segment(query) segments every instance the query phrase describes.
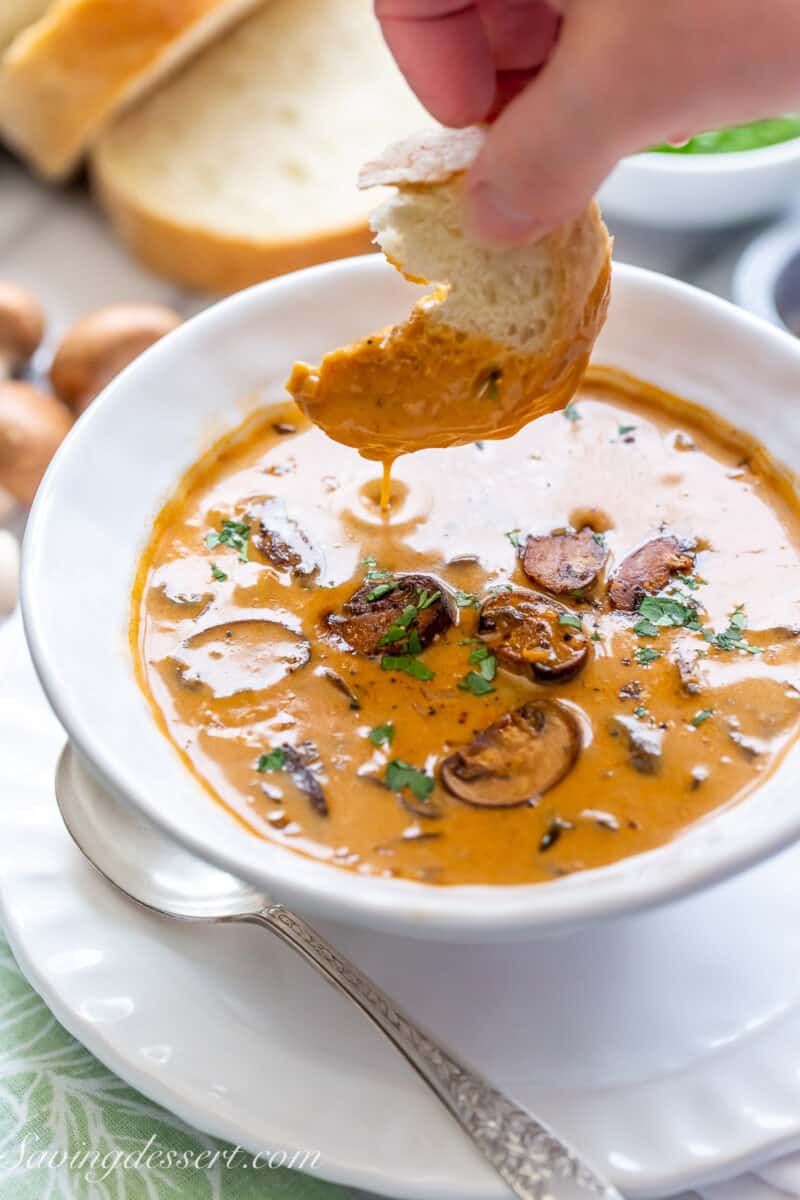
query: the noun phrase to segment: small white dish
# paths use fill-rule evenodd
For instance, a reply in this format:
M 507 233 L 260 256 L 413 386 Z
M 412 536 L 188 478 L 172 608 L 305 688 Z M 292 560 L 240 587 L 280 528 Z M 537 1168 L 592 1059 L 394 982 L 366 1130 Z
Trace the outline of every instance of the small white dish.
M 406 1200 L 506 1200 L 507 1192 L 412 1072 L 359 1014 L 280 943 L 247 929 L 198 928 L 158 919 L 127 903 L 85 863 L 61 824 L 53 794 L 53 770 L 64 736 L 41 695 L 16 617 L 0 634 L 0 795 L 14 799 L 0 806 L 0 919 L 20 966 L 60 1022 L 120 1077 L 194 1126 L 255 1151 L 320 1152 L 315 1175 Z M 800 976 L 800 851 L 795 849 L 710 892 L 661 911 L 531 945 L 445 946 L 323 923 L 326 934 L 434 1032 L 571 1138 L 631 1198 L 669 1195 L 738 1173 L 800 1146 Z
M 109 786 L 191 850 L 301 911 L 410 936 L 479 942 L 571 927 L 661 903 L 741 870 L 800 838 L 800 744 L 790 750 L 781 767 L 747 800 L 694 827 L 658 850 L 593 871 L 582 872 L 542 885 L 437 887 L 408 881 L 362 877 L 259 839 L 232 820 L 191 775 L 158 727 L 135 681 L 127 641 L 130 590 L 137 558 L 161 503 L 210 439 L 241 420 L 243 397 L 278 399 L 293 360 L 317 361 L 325 351 L 404 315 L 416 290 L 376 255 L 321 266 L 264 284 L 218 304 L 162 340 L 122 373 L 81 418 L 58 452 L 41 486 L 30 517 L 23 555 L 22 604 L 27 636 L 44 689 L 72 740 Z M 800 470 L 800 427 L 795 416 L 800 384 L 800 343 L 724 302 L 675 281 L 627 266 L 615 267 L 610 316 L 594 356 L 705 406 L 756 436 L 791 469 Z
M 678 230 L 722 228 L 773 215 L 789 207 L 800 195 L 800 137 L 779 144 L 746 151 L 689 155 L 649 152 L 628 156 L 619 163 L 600 189 L 598 200 L 609 217 L 657 227 Z
M 740 258 L 733 275 L 733 296 L 738 305 L 800 337 L 800 218 L 796 217 L 772 227 L 751 242 Z

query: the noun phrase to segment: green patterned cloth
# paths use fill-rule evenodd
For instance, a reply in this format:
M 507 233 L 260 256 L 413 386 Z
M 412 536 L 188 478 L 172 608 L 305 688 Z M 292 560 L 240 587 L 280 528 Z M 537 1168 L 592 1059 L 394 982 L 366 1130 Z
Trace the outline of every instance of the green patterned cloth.
M 254 1163 L 253 1157 L 192 1129 L 117 1079 L 63 1029 L 22 976 L 4 939 L 0 936 L 0 1197 L 4 1200 L 349 1200 L 353 1193 L 299 1172 Z

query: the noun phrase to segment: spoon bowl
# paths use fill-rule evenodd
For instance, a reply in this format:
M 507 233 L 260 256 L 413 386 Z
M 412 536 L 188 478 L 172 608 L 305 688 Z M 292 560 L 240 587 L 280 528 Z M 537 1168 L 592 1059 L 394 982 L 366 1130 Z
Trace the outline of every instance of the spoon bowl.
M 269 898 L 238 879 L 196 857 L 163 835 L 137 811 L 101 784 L 88 765 L 68 743 L 59 757 L 55 778 L 56 799 L 64 823 L 73 840 L 87 859 L 102 875 L 139 905 L 176 919 L 213 922 L 260 911 L 268 905 Z

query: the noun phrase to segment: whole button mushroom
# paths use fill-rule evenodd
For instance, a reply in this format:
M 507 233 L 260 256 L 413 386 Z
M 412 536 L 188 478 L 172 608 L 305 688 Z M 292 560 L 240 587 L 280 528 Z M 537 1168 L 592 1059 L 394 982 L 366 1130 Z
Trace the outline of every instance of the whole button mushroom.
M 43 337 L 45 322 L 42 306 L 29 292 L 12 283 L 0 280 L 0 381 L 8 379 L 24 367 L 38 348 Z
M 50 372 L 50 382 L 57 396 L 77 414 L 81 413 L 117 374 L 151 345 L 181 324 L 181 316 L 171 308 L 154 304 L 114 304 L 94 311 L 79 319 L 67 332 L 55 353 Z
M 0 485 L 25 505 L 31 502 L 41 479 L 55 451 L 71 427 L 72 419 L 67 409 L 55 398 L 25 382 L 8 380 L 0 382 Z

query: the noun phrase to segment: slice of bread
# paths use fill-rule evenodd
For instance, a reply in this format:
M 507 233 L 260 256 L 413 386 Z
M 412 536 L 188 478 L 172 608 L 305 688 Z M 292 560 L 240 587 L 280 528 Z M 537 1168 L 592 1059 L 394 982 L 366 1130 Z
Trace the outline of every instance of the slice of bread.
M 372 222 L 380 246 L 391 263 L 414 282 L 435 284 L 434 292 L 418 301 L 407 320 L 326 355 L 318 368 L 296 364 L 288 388 L 308 416 L 335 439 L 356 447 L 367 457 L 387 461 L 407 451 L 512 435 L 531 419 L 565 405 L 576 390 L 605 317 L 609 297 L 611 243 L 596 204 L 534 244 L 510 247 L 479 243 L 464 227 L 464 174 L 478 153 L 485 134 L 476 129 L 434 132 L 391 146 L 382 159 L 367 165 L 361 173 L 361 186 L 396 184 L 397 192 L 374 212 Z
M 0 135 L 47 179 L 63 178 L 75 169 L 87 149 L 112 118 L 231 25 L 265 0 L 56 0 L 41 19 L 18 36 L 7 51 L 0 67 Z
M 309 264 L 368 250 L 370 200 L 356 188 L 357 169 L 373 145 L 395 137 L 420 120 L 422 110 L 396 68 L 382 40 L 369 0 L 273 0 L 204 54 L 171 83 L 128 114 L 101 138 L 92 157 L 94 182 L 101 201 L 121 235 L 145 263 L 166 277 L 206 290 L 225 293 Z
M 43 16 L 52 0 L 2 0 L 0 7 L 0 54 L 20 32 Z

